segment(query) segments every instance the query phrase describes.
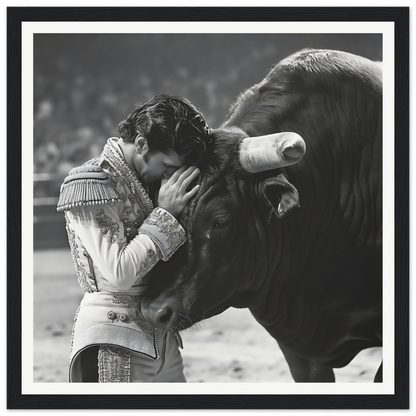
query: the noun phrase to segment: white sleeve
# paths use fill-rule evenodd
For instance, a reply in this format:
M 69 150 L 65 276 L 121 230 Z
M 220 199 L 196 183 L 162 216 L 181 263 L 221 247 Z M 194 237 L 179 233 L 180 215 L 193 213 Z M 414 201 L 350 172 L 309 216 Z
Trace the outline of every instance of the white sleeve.
M 129 243 L 124 232 L 124 225 L 119 216 L 117 205 L 97 205 L 93 206 L 81 206 L 70 209 L 67 213 L 69 220 L 74 231 L 91 257 L 94 263 L 106 280 L 121 290 L 129 290 L 137 280 L 144 276 L 161 258 L 166 261 L 181 244 L 185 243 L 185 232 L 175 218 L 161 208 L 155 208 L 139 229 L 137 234 Z

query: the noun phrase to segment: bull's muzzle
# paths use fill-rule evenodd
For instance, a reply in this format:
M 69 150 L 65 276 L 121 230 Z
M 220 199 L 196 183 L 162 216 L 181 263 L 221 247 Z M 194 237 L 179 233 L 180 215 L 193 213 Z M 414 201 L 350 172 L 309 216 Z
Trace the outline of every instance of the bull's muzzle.
M 144 317 L 150 326 L 163 330 L 167 330 L 171 329 L 174 325 L 177 319 L 178 314 L 176 306 L 173 301 L 171 303 L 168 298 L 164 300 L 154 299 L 156 300 L 151 300 L 144 298 L 141 304 L 141 311 Z
M 306 145 L 303 139 L 299 134 L 292 132 L 281 132 L 262 136 L 245 138 L 241 143 L 239 153 L 239 160 L 243 168 L 250 173 L 256 173 L 264 171 L 292 165 L 298 163 L 304 156 L 306 149 Z

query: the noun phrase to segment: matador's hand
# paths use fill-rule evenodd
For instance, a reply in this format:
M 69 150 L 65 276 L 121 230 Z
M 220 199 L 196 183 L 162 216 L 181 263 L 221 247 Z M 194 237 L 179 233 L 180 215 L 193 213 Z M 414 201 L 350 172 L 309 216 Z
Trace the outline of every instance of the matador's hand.
M 180 215 L 188 201 L 195 195 L 199 188 L 199 185 L 197 185 L 187 192 L 187 189 L 192 182 L 199 174 L 199 169 L 194 166 L 188 168 L 182 167 L 175 171 L 169 179 L 162 179 L 158 199 L 158 205 L 176 217 Z

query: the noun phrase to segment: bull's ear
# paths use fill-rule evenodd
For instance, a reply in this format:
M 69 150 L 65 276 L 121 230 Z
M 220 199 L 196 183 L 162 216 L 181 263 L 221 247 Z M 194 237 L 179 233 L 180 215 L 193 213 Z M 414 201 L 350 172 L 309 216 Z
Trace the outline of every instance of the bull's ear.
M 297 190 L 286 178 L 282 173 L 276 177 L 271 177 L 264 180 L 258 184 L 258 196 L 264 200 L 272 209 L 272 211 L 278 218 L 282 217 L 293 208 L 300 206 L 299 199 L 299 195 Z

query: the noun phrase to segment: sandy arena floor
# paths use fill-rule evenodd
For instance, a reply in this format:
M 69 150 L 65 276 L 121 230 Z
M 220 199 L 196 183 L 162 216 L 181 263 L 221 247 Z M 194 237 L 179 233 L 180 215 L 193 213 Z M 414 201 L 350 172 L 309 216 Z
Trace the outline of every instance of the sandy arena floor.
M 192 329 L 183 334 L 184 346 L 183 355 L 188 381 L 198 383 L 235 382 L 270 382 L 293 383 L 288 367 L 276 343 L 254 319 L 248 310 L 229 309 L 225 313 L 201 323 L 197 329 Z M 34 382 L 66 382 L 67 378 L 70 337 L 74 313 L 82 296 L 82 292 L 76 280 L 75 273 L 69 250 L 35 251 L 34 262 Z M 371 383 L 381 360 L 381 349 L 371 349 L 363 352 L 347 367 L 336 371 L 337 381 L 347 383 Z

